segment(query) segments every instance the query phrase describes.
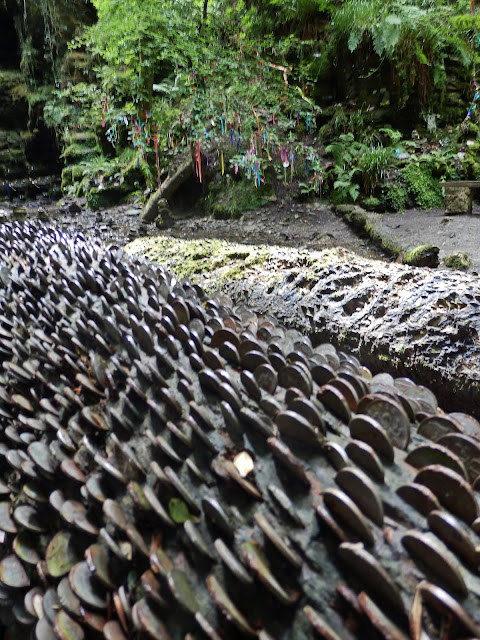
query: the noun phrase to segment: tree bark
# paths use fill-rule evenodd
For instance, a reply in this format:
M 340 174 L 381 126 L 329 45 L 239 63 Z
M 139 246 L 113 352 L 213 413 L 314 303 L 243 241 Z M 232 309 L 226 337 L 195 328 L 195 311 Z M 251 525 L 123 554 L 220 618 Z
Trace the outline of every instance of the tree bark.
M 192 175 L 193 169 L 193 164 L 190 157 L 179 166 L 174 174 L 166 179 L 161 188 L 151 195 L 144 209 L 141 214 L 141 218 L 148 222 L 155 220 L 158 214 L 158 204 L 161 199 L 167 200 L 172 197 L 178 188 Z

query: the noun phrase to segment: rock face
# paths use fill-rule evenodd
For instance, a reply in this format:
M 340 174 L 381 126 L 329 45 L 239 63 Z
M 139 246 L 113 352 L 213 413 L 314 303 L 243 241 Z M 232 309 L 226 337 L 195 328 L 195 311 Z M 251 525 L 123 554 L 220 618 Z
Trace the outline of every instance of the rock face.
M 469 187 L 461 188 L 450 188 L 446 187 L 445 196 L 445 211 L 446 215 L 465 214 L 472 214 L 472 191 Z
M 0 494 L 0 527 L 4 537 L 0 560 L 0 616 L 8 638 L 112 638 L 309 639 L 320 637 L 346 640 L 372 638 L 443 638 L 447 623 L 451 639 L 480 636 L 478 557 L 479 517 L 477 499 L 480 423 L 464 414 L 443 415 L 433 394 L 410 380 L 371 375 L 355 358 L 325 343 L 314 347 L 308 337 L 282 327 L 273 317 L 258 316 L 222 295 L 208 297 L 204 291 L 114 247 L 108 249 L 81 235 L 72 238 L 53 229 L 32 225 L 0 226 L 0 351 L 3 372 L 0 379 Z

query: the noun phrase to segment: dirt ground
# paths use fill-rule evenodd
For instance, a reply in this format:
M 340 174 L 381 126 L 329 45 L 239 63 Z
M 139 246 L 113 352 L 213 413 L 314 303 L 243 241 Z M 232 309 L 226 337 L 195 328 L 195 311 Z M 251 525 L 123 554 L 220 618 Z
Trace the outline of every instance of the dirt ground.
M 333 206 L 318 201 L 308 204 L 278 204 L 256 211 L 245 213 L 240 220 L 215 220 L 203 217 L 193 217 L 176 220 L 173 227 L 162 232 L 181 238 L 215 237 L 239 242 L 261 244 L 277 244 L 318 250 L 331 247 L 342 246 L 366 257 L 387 260 L 391 259 L 365 236 L 355 231 L 336 214 Z M 399 214 L 370 214 L 380 234 L 404 249 L 410 249 L 427 243 L 439 247 L 440 268 L 446 268 L 442 260 L 452 253 L 463 252 L 469 256 L 472 262 L 471 272 L 480 272 L 480 207 L 476 207 L 470 216 L 446 216 L 443 210 L 422 211 L 414 209 Z
M 267 244 L 297 247 L 303 247 L 314 250 L 342 246 L 371 257 L 381 257 L 381 253 L 369 244 L 368 240 L 359 236 L 335 214 L 332 207 L 317 201 L 309 204 L 288 204 L 280 203 L 254 211 L 244 213 L 239 220 L 217 220 L 207 217 L 191 217 L 175 220 L 173 227 L 163 232 L 180 238 L 192 238 L 211 237 L 249 244 Z
M 252 244 L 268 244 L 318 250 L 340 246 L 347 248 L 365 257 L 386 260 L 392 259 L 370 241 L 366 235 L 354 230 L 336 213 L 333 205 L 317 200 L 310 203 L 276 203 L 262 209 L 245 213 L 239 220 L 216 220 L 209 217 L 187 216 L 175 219 L 172 226 L 165 230 L 158 230 L 154 223 L 146 224 L 140 220 L 141 204 L 124 205 L 101 211 L 89 211 L 85 206 L 85 202 L 66 199 L 63 203 L 39 202 L 4 204 L 0 208 L 0 221 L 15 219 L 35 218 L 58 225 L 66 231 L 82 230 L 86 235 L 98 236 L 106 242 L 122 245 L 136 238 L 144 236 L 169 235 L 180 238 L 195 238 L 210 237 Z M 480 272 L 480 207 L 475 207 L 471 216 L 445 216 L 443 210 L 422 211 L 413 209 L 400 214 L 369 214 L 379 234 L 406 250 L 426 243 L 439 247 L 440 268 L 446 268 L 442 260 L 452 253 L 465 252 L 472 261 L 471 273 Z

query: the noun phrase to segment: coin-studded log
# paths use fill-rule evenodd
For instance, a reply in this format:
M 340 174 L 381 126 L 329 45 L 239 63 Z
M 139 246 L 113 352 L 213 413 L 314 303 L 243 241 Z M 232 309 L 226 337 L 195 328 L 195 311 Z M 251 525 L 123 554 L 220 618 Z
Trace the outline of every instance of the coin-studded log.
M 179 281 L 160 268 L 80 235 L 72 237 L 48 227 L 6 224 L 0 227 L 0 530 L 0 617 L 4 639 L 87 640 L 183 640 L 256 638 L 263 640 L 463 639 L 480 637 L 479 514 L 477 498 L 480 470 L 480 423 L 465 414 L 443 414 L 433 394 L 406 377 L 374 376 L 355 358 L 325 342 L 314 347 L 308 337 L 232 303 L 224 296 L 210 297 L 198 286 Z
M 131 247 L 180 274 L 187 272 L 209 289 L 220 288 L 238 304 L 244 304 L 262 314 L 273 314 L 287 326 L 296 328 L 310 335 L 314 344 L 328 340 L 340 348 L 349 350 L 374 371 L 385 370 L 395 374 L 412 377 L 433 389 L 444 406 L 468 411 L 480 418 L 480 282 L 477 276 L 460 272 L 424 269 L 365 259 L 343 249 L 317 252 L 287 248 L 240 245 L 214 240 L 186 240 L 165 237 L 135 240 Z

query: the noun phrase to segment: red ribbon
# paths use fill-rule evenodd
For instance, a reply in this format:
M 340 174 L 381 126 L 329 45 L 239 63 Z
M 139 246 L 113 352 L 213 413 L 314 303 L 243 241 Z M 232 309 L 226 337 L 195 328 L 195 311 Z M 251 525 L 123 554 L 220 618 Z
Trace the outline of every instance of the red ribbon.
M 105 128 L 105 126 L 104 113 L 107 107 L 108 96 L 105 96 L 105 99 L 104 104 L 102 110 L 102 114 L 101 118 L 102 122 L 102 127 Z
M 196 163 L 195 161 L 196 169 L 196 173 L 199 179 L 200 183 L 202 183 L 202 174 L 201 159 L 200 146 L 200 142 L 198 139 L 197 143 L 196 152 Z

